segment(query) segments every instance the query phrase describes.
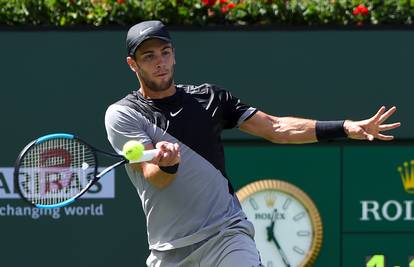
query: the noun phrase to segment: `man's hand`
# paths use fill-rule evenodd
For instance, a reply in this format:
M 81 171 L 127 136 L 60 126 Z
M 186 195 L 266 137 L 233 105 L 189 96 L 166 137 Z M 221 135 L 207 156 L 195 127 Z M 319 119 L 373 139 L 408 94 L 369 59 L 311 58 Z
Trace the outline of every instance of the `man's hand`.
M 159 166 L 172 166 L 177 164 L 180 162 L 180 158 L 179 145 L 176 143 L 170 143 L 165 141 L 161 141 L 156 144 L 156 149 L 157 147 L 160 151 L 158 153 L 151 162 L 152 163 Z
M 381 134 L 382 130 L 383 131 L 394 129 L 400 126 L 401 124 L 400 122 L 388 124 L 382 124 L 397 110 L 395 106 L 387 110 L 383 105 L 374 116 L 368 119 L 359 121 L 354 121 L 346 120 L 344 123 L 344 129 L 349 138 L 353 139 L 366 140 L 373 141 L 375 138 L 386 141 L 393 140 L 394 136 Z
M 172 174 L 160 170 L 160 167 L 164 167 L 173 166 L 180 162 L 180 157 L 179 146 L 176 142 L 175 144 L 164 141 L 159 142 L 155 146 L 160 150 L 151 161 L 139 163 L 130 164 L 132 168 L 138 171 L 142 172 L 145 179 L 158 189 L 162 189 L 166 187 L 172 183 L 176 177 L 176 173 Z M 147 151 L 149 149 L 154 149 L 153 144 L 149 144 L 145 147 Z

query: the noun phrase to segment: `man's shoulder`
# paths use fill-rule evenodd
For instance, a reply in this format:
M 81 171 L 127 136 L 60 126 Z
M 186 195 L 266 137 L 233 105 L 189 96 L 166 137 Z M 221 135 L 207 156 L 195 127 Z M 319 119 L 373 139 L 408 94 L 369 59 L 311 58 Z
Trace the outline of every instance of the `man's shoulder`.
M 225 92 L 227 91 L 223 88 L 217 85 L 209 83 L 204 83 L 200 85 L 194 85 L 180 84 L 176 85 L 177 88 L 182 89 L 185 93 L 189 94 L 200 95 L 208 95 L 214 93 Z
M 136 101 L 133 100 L 137 98 L 134 96 L 134 92 L 132 92 L 120 99 L 112 103 L 107 107 L 106 114 L 107 117 L 116 117 L 128 115 L 128 116 L 132 116 L 132 115 L 136 109 Z
M 107 116 L 112 117 L 116 119 L 121 119 L 125 121 L 132 120 L 136 121 L 144 119 L 144 120 L 149 121 L 155 124 L 159 121 L 164 124 L 163 114 L 162 116 L 160 109 L 153 105 L 151 101 L 146 101 L 141 97 L 139 96 L 137 91 L 133 91 L 121 99 L 115 102 L 108 107 L 106 112 Z
M 117 107 L 117 109 L 126 110 L 132 110 L 137 111 L 143 113 L 148 112 L 151 110 L 151 106 L 147 103 L 144 101 L 142 101 L 142 98 L 138 97 L 137 92 L 133 91 L 122 98 L 116 101 L 109 106 L 108 109 L 112 107 Z
M 134 105 L 136 105 L 137 99 L 134 92 L 131 92 L 122 98 L 114 102 L 111 106 L 115 105 L 116 106 L 125 106 L 129 107 L 134 108 Z

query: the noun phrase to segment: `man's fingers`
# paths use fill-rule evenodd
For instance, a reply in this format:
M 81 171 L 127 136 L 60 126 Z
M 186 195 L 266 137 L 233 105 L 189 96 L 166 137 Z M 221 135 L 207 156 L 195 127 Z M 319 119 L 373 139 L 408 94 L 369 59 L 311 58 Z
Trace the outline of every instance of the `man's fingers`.
M 159 150 L 164 151 L 166 150 L 169 143 L 165 141 L 161 141 L 156 144 L 156 148 L 161 149 Z
M 394 139 L 394 136 L 379 134 L 377 135 L 377 139 L 383 140 L 385 141 L 389 141 Z
M 165 149 L 162 154 L 162 156 L 159 163 L 161 163 L 164 167 L 164 165 L 167 166 L 173 165 L 179 162 L 180 157 L 179 150 L 179 145 L 176 143 L 167 143 L 165 147 Z
M 159 162 L 163 156 L 163 152 L 161 150 L 157 150 L 159 151 L 154 155 L 153 159 L 149 161 L 150 163 L 158 165 Z
M 174 146 L 174 150 L 178 152 L 179 150 L 179 145 L 176 143 L 174 143 L 173 148 Z
M 384 131 L 394 129 L 400 126 L 402 124 L 399 122 L 395 123 L 382 125 L 379 126 L 379 130 L 382 131 Z
M 156 156 L 152 162 L 152 163 L 156 164 L 160 166 L 168 166 L 173 165 L 180 161 L 179 146 L 177 143 L 172 143 L 165 141 L 161 141 L 156 144 L 156 146 L 159 150 L 159 152 Z
M 386 106 L 381 106 L 381 107 L 377 112 L 377 113 L 370 119 L 375 121 L 378 120 L 380 117 L 384 112 L 386 108 L 384 107 Z
M 391 116 L 397 109 L 394 105 L 392 108 L 391 108 L 379 117 L 378 124 L 381 124 Z
M 164 141 L 163 141 L 156 143 L 156 148 L 160 149 L 161 151 L 166 152 L 177 151 L 179 147 L 178 144 L 175 143 L 175 144 Z
M 366 138 L 367 140 L 372 141 L 376 138 L 380 140 L 389 141 L 394 139 L 394 136 L 379 134 L 381 133 L 375 134 L 375 136 L 372 134 L 370 134 L 366 132 L 363 133 L 363 134 Z
M 367 140 L 372 141 L 374 140 L 374 136 L 373 135 L 368 133 L 364 131 L 363 134 L 366 138 Z

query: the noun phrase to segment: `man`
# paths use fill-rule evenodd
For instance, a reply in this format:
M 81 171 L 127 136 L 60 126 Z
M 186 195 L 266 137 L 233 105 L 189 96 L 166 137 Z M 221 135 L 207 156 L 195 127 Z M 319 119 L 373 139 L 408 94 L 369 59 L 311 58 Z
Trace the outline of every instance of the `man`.
M 158 21 L 145 21 L 130 28 L 127 35 L 128 64 L 139 80 L 140 88 L 109 107 L 105 117 L 105 122 L 109 141 L 117 152 L 121 154 L 123 144 L 131 139 L 140 140 L 148 150 L 156 147 L 161 150 L 152 161 L 138 164 L 130 164 L 126 170 L 140 197 L 147 222 L 148 240 L 151 253 L 147 260 L 147 266 L 197 266 L 244 267 L 261 266 L 260 257 L 254 242 L 254 230 L 251 223 L 247 221 L 225 172 L 223 147 L 220 137 L 221 130 L 236 127 L 247 133 L 264 138 L 275 143 L 309 143 L 324 139 L 347 137 L 354 139 L 383 140 L 392 140 L 393 136 L 384 135 L 380 132 L 398 127 L 401 123 L 383 124 L 396 110 L 395 106 L 388 110 L 383 107 L 370 119 L 359 121 L 339 121 L 329 122 L 287 117 L 274 117 L 242 103 L 229 92 L 211 84 L 194 85 L 176 85 L 173 79 L 175 56 L 170 36 L 162 23 Z

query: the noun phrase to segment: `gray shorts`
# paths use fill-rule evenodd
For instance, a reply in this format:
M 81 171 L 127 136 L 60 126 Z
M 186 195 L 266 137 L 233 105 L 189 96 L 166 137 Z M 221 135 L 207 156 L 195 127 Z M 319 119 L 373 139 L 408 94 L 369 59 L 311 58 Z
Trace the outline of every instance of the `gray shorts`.
M 252 224 L 248 220 L 243 220 L 230 226 L 207 240 L 201 242 L 190 246 L 175 249 L 167 251 L 160 251 L 152 250 L 146 262 L 148 267 L 236 267 L 261 267 L 260 257 L 254 241 L 254 229 Z

